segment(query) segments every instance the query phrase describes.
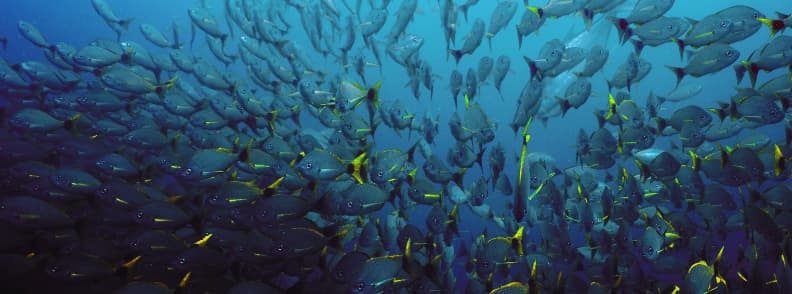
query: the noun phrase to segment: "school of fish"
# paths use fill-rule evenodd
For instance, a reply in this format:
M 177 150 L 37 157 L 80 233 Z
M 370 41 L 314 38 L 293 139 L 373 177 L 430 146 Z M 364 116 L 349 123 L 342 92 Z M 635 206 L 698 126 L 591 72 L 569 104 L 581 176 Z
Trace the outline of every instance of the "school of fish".
M 543 6 L 531 6 L 528 1 L 498 0 L 488 19 L 467 16 L 478 8 L 479 0 L 398 1 L 380 0 L 243 0 L 201 1 L 184 10 L 189 23 L 173 22 L 167 29 L 140 22 L 102 0 L 84 1 L 115 34 L 97 37 L 89 44 L 54 43 L 31 22 L 15 19 L 26 48 L 43 51 L 44 60 L 0 60 L 0 264 L 0 290 L 13 293 L 792 293 L 792 110 L 792 38 L 783 31 L 792 26 L 789 10 L 769 16 L 746 5 L 731 6 L 694 19 L 668 14 L 674 0 L 551 0 Z M 598 96 L 597 124 L 577 131 L 572 166 L 535 148 L 531 130 L 560 123 Z M 733 95 L 708 108 L 689 102 L 706 93 L 697 78 L 734 70 Z M 584 26 L 577 38 L 532 42 L 532 35 L 561 18 L 581 18 Z M 653 90 L 647 97 L 632 97 L 632 89 L 652 71 L 664 71 L 676 80 L 676 87 Z M 642 53 L 669 43 L 684 65 L 670 66 L 642 58 Z M 500 39 L 511 39 L 516 32 L 516 48 L 537 47 L 540 53 L 516 60 L 497 53 Z M 411 98 L 393 98 L 385 74 L 404 71 Z M 444 39 L 423 35 L 414 18 L 439 18 Z M 751 52 L 741 52 L 732 46 L 756 34 L 767 34 L 767 41 Z M 409 106 L 431 100 L 455 104 L 444 111 L 411 112 Z M 426 58 L 421 48 L 426 44 L 444 43 L 446 61 Z M 484 111 L 487 103 L 507 103 L 513 118 Z M 397 148 L 374 137 L 387 131 L 410 148 Z M 502 86 L 507 75 L 524 85 L 519 92 Z M 470 231 L 464 222 L 486 223 L 497 229 Z M 633 46 L 628 55 L 611 56 L 617 46 Z M 602 69 L 609 61 L 617 64 L 615 73 L 606 76 Z M 317 66 L 316 58 L 333 61 L 336 67 Z M 145 40 L 124 38 L 137 28 Z M 504 138 L 496 131 L 505 124 L 512 130 Z M 494 87 L 499 97 L 483 93 L 482 87 Z M 0 35 L 3 51 L 14 40 Z M 438 142 L 440 134 L 451 134 L 452 142 Z M 488 50 L 490 54 L 473 61 L 471 55 Z M 613 28 L 619 40 L 606 41 Z M 592 91 L 604 83 L 607 94 Z M 385 57 L 396 67 L 383 69 Z

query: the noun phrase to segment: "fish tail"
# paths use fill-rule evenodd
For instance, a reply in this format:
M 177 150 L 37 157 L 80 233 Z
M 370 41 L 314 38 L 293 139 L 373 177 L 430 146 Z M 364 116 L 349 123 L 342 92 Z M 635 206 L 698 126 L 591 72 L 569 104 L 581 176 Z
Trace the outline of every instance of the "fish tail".
M 605 120 L 608 120 L 615 115 L 616 115 L 617 111 L 617 104 L 614 96 L 610 93 L 608 95 L 608 112 L 604 117 Z
M 717 144 L 717 147 L 720 154 L 721 162 L 721 168 L 724 168 L 729 162 L 729 154 L 728 150 L 724 149 L 721 144 Z
M 69 131 L 74 132 L 77 130 L 77 121 L 81 118 L 81 114 L 77 114 L 64 121 L 63 125 L 65 129 Z
M 367 152 L 364 151 L 352 160 L 347 169 L 348 173 L 360 184 L 365 183 L 363 176 L 367 174 L 366 168 L 368 162 L 367 159 Z
M 526 5 L 526 9 L 532 12 L 537 16 L 541 18 L 544 14 L 544 10 L 541 8 L 534 6 L 530 6 Z
M 641 54 L 641 53 L 645 46 L 645 44 L 644 42 L 640 40 L 630 39 L 630 42 L 633 44 L 635 55 L 639 57 Z
M 665 66 L 674 73 L 676 77 L 676 85 L 678 86 L 680 82 L 684 77 L 686 74 L 683 67 L 682 69 L 681 67 Z
M 680 59 L 680 61 L 682 61 L 684 57 L 684 49 L 686 45 L 685 41 L 680 39 L 677 39 L 675 40 L 678 48 Z
M 461 58 L 464 54 L 461 50 L 455 49 L 451 49 L 450 52 L 454 57 L 457 65 L 459 62 Z
M 629 23 L 623 18 L 609 17 L 608 20 L 610 21 L 616 26 L 621 44 L 623 44 L 626 40 L 625 36 L 629 27 Z
M 520 256 L 524 255 L 523 239 L 524 233 L 524 228 L 522 225 L 515 233 L 512 237 L 512 246 L 517 252 Z
M 523 36 L 520 33 L 518 29 L 517 33 L 518 47 L 518 49 L 521 49 L 522 44 L 523 40 Z
M 468 12 L 469 6 L 467 5 L 462 5 L 458 8 L 461 10 L 462 10 L 465 21 L 466 22 L 468 22 Z
M 754 63 L 750 63 L 750 64 L 747 68 L 747 69 L 751 83 L 752 88 L 755 88 L 756 82 L 758 75 L 759 70 L 758 65 Z
M 220 48 L 225 48 L 225 45 L 227 40 L 229 36 L 229 34 L 223 34 L 220 36 L 221 44 L 222 47 Z
M 733 68 L 735 72 L 736 79 L 738 84 L 742 81 L 747 70 L 747 65 L 748 61 L 743 61 L 739 64 L 735 64 L 734 63 Z
M 691 169 L 695 170 L 693 171 L 698 171 L 700 170 L 701 160 L 699 156 L 692 150 L 689 150 L 689 154 L 691 158 Z
M 666 127 L 668 126 L 668 122 L 666 119 L 659 117 L 656 118 L 657 124 L 657 131 L 656 129 L 657 134 L 661 134 Z
M 765 18 L 757 18 L 757 20 L 764 24 L 771 30 L 770 37 L 771 38 L 772 38 L 776 35 L 775 34 L 785 29 L 786 27 L 783 20 L 777 20 Z
M 582 11 L 582 15 L 584 22 L 586 30 L 586 31 L 590 31 L 592 25 L 594 13 L 589 9 L 585 9 Z
M 523 56 L 523 57 L 525 61 L 529 66 L 530 70 L 530 77 L 533 78 L 537 73 L 538 69 L 536 65 L 535 61 L 526 56 Z
M 176 81 L 177 81 L 179 76 L 178 75 L 174 75 L 171 79 L 164 83 L 155 87 L 155 91 L 158 95 L 162 96 L 166 90 L 168 90 L 172 89 L 175 85 Z
M 121 20 L 120 19 L 119 24 L 122 28 L 123 27 L 124 30 L 128 30 L 129 25 L 136 19 L 134 18 L 129 18 Z
M 637 159 L 634 160 L 640 171 L 640 175 L 643 182 L 644 181 L 651 176 L 651 172 L 648 166 L 642 163 Z

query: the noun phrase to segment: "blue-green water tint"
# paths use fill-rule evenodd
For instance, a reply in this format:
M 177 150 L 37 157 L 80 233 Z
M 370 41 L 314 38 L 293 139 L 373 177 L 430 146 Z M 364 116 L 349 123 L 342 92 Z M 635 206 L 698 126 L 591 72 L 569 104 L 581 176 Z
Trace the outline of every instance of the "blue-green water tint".
M 401 100 L 411 113 L 440 115 L 440 133 L 432 150 L 442 159 L 454 141 L 448 130 L 448 120 L 454 108 L 448 85 L 448 76 L 454 68 L 464 73 L 470 68 L 476 68 L 480 57 L 506 55 L 512 58 L 511 70 L 503 84 L 503 98 L 499 97 L 491 82 L 483 86 L 475 99 L 497 125 L 496 141 L 505 147 L 507 158 L 505 171 L 515 183 L 521 140 L 509 127 L 518 95 L 530 73 L 522 56 L 535 57 L 547 41 L 558 38 L 565 42 L 585 33 L 582 17 L 574 15 L 549 20 L 535 33 L 525 37 L 521 51 L 517 49 L 515 26 L 524 10 L 520 7 L 514 18 L 492 41 L 492 49 L 488 48 L 486 39 L 473 54 L 464 56 L 458 64 L 447 53 L 440 21 L 440 8 L 435 1 L 419 1 L 417 14 L 406 31 L 424 38 L 425 43 L 420 51 L 420 57 L 430 62 L 436 75 L 434 97 L 430 101 L 428 91 L 423 89 L 417 100 L 406 86 L 408 79 L 403 69 L 382 51 L 383 65 L 367 68 L 366 81 L 384 80 L 380 96 L 383 101 Z M 3 54 L 10 63 L 44 59 L 40 51 L 20 36 L 16 28 L 16 20 L 25 20 L 34 24 L 51 43 L 62 41 L 79 47 L 99 37 L 114 38 L 115 34 L 93 10 L 89 0 L 65 0 L 59 1 L 31 0 L 1 3 L 0 35 L 8 37 L 8 47 Z M 631 44 L 618 45 L 618 37 L 614 29 L 605 37 L 610 45 L 610 58 L 604 69 L 592 78 L 592 96 L 582 108 L 570 110 L 564 118 L 550 118 L 546 124 L 534 120 L 529 132 L 533 136 L 527 147 L 530 152 L 544 152 L 555 158 L 559 167 L 575 166 L 576 134 L 581 128 L 590 133 L 596 129 L 597 122 L 592 113 L 608 106 L 606 81 L 633 50 Z M 151 24 L 163 31 L 173 22 L 179 24 L 181 41 L 188 43 L 190 38 L 190 21 L 186 9 L 199 5 L 198 1 L 108 1 L 121 18 L 132 17 L 136 19 L 120 40 L 134 40 L 155 53 L 167 50 L 151 46 L 140 34 L 138 27 L 141 23 Z M 631 97 L 643 106 L 649 93 L 663 95 L 674 89 L 675 75 L 664 66 L 682 66 L 674 42 L 657 47 L 647 47 L 640 56 L 653 64 L 653 69 L 643 81 L 632 86 Z M 694 104 L 705 108 L 716 106 L 718 101 L 727 101 L 738 85 L 731 69 L 727 68 L 717 73 L 698 78 L 686 77 L 686 81 L 696 80 L 704 86 L 703 91 L 692 99 L 678 103 L 666 103 L 660 111 L 660 116 L 667 117 L 680 106 Z M 666 16 L 681 16 L 698 19 L 721 9 L 738 4 L 749 5 L 772 18 L 775 11 L 792 12 L 792 3 L 784 1 L 678 1 Z M 300 24 L 299 14 L 293 9 L 288 9 L 287 19 L 293 26 L 288 37 L 300 44 L 317 67 L 329 73 L 338 73 L 344 69 L 333 57 L 325 58 L 313 51 Z M 504 233 L 493 222 L 483 222 L 466 207 L 460 213 L 461 242 L 465 242 L 487 230 L 491 236 Z M 487 22 L 497 1 L 482 1 L 469 10 L 467 21 L 460 15 L 455 48 L 460 47 L 474 20 L 480 17 Z M 403 132 L 399 138 L 393 130 L 381 126 L 372 141 L 376 143 L 374 150 L 393 148 L 408 150 L 417 137 L 410 138 Z M 769 30 L 764 26 L 758 33 L 733 45 L 741 54 L 740 60 L 745 60 L 753 50 L 768 40 Z M 493 191 L 487 202 L 497 215 L 511 215 L 507 205 L 512 198 Z M 429 212 L 429 206 L 419 206 L 408 211 L 411 222 L 425 229 L 423 219 Z M 775 141 L 783 141 L 783 125 L 777 124 L 750 131 L 765 133 Z M 202 31 L 198 32 L 192 53 L 214 60 L 206 46 Z M 218 18 L 221 28 L 228 29 L 222 14 L 223 1 L 205 1 Z M 374 58 L 358 37 L 352 52 L 364 54 L 366 61 L 374 62 Z M 380 36 L 384 36 L 396 18 L 393 14 L 400 1 L 393 1 L 389 7 L 391 14 Z M 466 188 L 483 173 L 475 165 L 465 176 Z M 670 142 L 679 143 L 675 137 L 658 138 L 654 146 L 661 149 L 668 148 Z M 229 40 L 229 52 L 235 52 L 241 32 L 235 27 L 235 38 Z M 303 126 L 319 128 L 318 121 L 303 113 Z M 244 67 L 238 62 L 226 69 L 244 77 Z M 757 85 L 776 75 L 760 73 Z M 721 142 L 725 147 L 739 140 L 741 135 Z M 383 217 L 393 211 L 389 204 L 377 216 Z M 364 4 L 360 15 L 368 15 L 368 5 Z M 633 163 L 626 163 L 626 167 L 636 173 Z M 341 11 L 345 11 L 339 0 L 335 2 Z M 350 81 L 359 79 L 353 74 L 349 74 Z M 540 5 L 544 2 L 531 1 L 531 5 Z M 738 86 L 749 86 L 747 79 Z M 585 238 L 580 233 L 575 239 Z

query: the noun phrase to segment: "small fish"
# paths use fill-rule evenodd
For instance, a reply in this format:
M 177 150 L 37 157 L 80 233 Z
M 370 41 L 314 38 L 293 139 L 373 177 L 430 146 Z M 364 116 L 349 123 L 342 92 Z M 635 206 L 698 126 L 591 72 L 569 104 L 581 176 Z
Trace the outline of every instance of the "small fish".
M 485 24 L 482 18 L 477 18 L 474 22 L 472 27 L 468 34 L 464 36 L 465 41 L 462 48 L 458 49 L 450 50 L 450 52 L 454 57 L 457 64 L 464 55 L 469 55 L 474 53 L 474 52 L 479 46 L 485 34 Z
M 49 43 L 37 28 L 32 24 L 25 21 L 21 20 L 17 23 L 19 31 L 26 40 L 30 41 L 34 45 L 40 48 L 46 49 L 52 51 L 56 48 Z
M 713 44 L 693 53 L 688 59 L 688 63 L 683 67 L 678 67 L 666 66 L 677 76 L 677 85 L 686 76 L 700 77 L 709 74 L 715 73 L 732 64 L 740 57 L 740 52 L 726 44 Z
M 492 49 L 491 43 L 496 34 L 506 27 L 511 20 L 514 16 L 517 10 L 518 6 L 516 2 L 512 1 L 499 1 L 496 6 L 491 15 L 489 25 L 487 30 L 486 35 L 488 39 L 490 49 Z

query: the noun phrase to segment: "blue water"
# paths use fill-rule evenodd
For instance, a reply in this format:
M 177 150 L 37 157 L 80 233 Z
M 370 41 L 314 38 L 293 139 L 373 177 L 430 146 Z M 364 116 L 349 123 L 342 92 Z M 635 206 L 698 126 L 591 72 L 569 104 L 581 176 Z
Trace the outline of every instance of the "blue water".
M 448 130 L 448 119 L 454 107 L 448 87 L 448 75 L 455 68 L 464 74 L 468 68 L 476 67 L 481 56 L 509 55 L 512 60 L 511 72 L 504 79 L 502 100 L 491 84 L 483 86 L 475 99 L 498 125 L 496 140 L 506 146 L 507 162 L 505 171 L 514 183 L 521 139 L 514 135 L 509 127 L 518 95 L 528 77 L 528 68 L 522 56 L 535 57 L 544 43 L 554 38 L 566 39 L 585 32 L 581 16 L 571 16 L 548 20 L 538 32 L 524 38 L 522 49 L 517 49 L 515 26 L 523 12 L 520 8 L 514 18 L 492 41 L 492 49 L 488 48 L 486 37 L 474 54 L 463 57 L 457 65 L 451 56 L 447 58 L 440 20 L 440 9 L 435 1 L 421 0 L 415 18 L 405 31 L 423 37 L 426 41 L 419 53 L 422 58 L 430 61 L 435 74 L 440 75 L 435 82 L 434 98 L 430 100 L 428 91 L 423 88 L 420 100 L 416 100 L 406 84 L 408 80 L 404 70 L 383 52 L 382 75 L 374 66 L 367 69 L 367 81 L 385 80 L 381 90 L 381 99 L 387 101 L 398 99 L 414 114 L 429 113 L 440 116 L 440 134 L 433 151 L 443 158 L 454 140 Z M 45 60 L 42 52 L 19 35 L 16 24 L 19 19 L 33 23 L 52 44 L 61 40 L 78 48 L 98 38 L 115 38 L 115 34 L 94 11 L 89 0 L 41 0 L 9 1 L 0 1 L 0 35 L 8 37 L 8 47 L 2 54 L 11 64 L 29 60 Z M 575 165 L 576 134 L 581 127 L 589 133 L 598 128 L 592 111 L 607 108 L 607 88 L 605 82 L 633 49 L 630 44 L 618 45 L 616 30 L 609 34 L 610 60 L 603 70 L 592 78 L 594 94 L 582 108 L 570 110 L 564 118 L 551 118 L 546 125 L 534 121 L 530 129 L 529 152 L 544 152 L 556 158 L 559 168 Z M 173 22 L 179 24 L 182 41 L 189 42 L 190 22 L 186 9 L 199 5 L 198 1 L 107 0 L 120 18 L 134 17 L 134 21 L 122 38 L 144 44 L 153 53 L 167 50 L 150 45 L 141 35 L 138 26 L 143 23 L 154 25 L 164 31 Z M 652 62 L 654 68 L 643 81 L 632 87 L 631 97 L 643 106 L 650 91 L 662 95 L 671 91 L 676 83 L 675 77 L 665 66 L 683 66 L 674 43 L 668 43 L 661 46 L 645 48 L 641 57 Z M 737 86 L 751 86 L 747 78 L 738 85 L 732 70 L 727 68 L 718 73 L 696 79 L 705 87 L 697 97 L 680 103 L 664 105 L 659 115 L 668 116 L 678 107 L 691 104 L 715 108 L 717 101 L 727 101 Z M 746 4 L 773 18 L 775 11 L 792 12 L 792 1 L 724 1 L 678 1 L 665 16 L 682 16 L 698 19 L 732 5 Z M 288 9 L 287 19 L 294 26 L 288 36 L 299 43 L 317 66 L 330 73 L 342 70 L 332 57 L 324 58 L 313 51 L 300 25 L 299 15 L 292 9 Z M 505 233 L 491 222 L 483 222 L 467 208 L 460 213 L 462 239 L 466 240 L 481 233 L 485 229 L 493 235 Z M 487 24 L 496 2 L 484 0 L 470 9 L 467 22 L 460 13 L 456 44 L 460 47 L 475 18 L 483 18 Z M 405 150 L 413 144 L 415 138 L 399 137 L 391 130 L 384 127 L 377 131 L 375 149 L 398 148 Z M 731 45 L 740 51 L 742 61 L 756 48 L 768 40 L 769 30 L 764 26 L 754 36 Z M 512 215 L 505 205 L 512 199 L 493 191 L 487 203 L 493 207 L 496 215 Z M 199 32 L 193 50 L 194 55 L 213 59 L 205 44 L 203 33 Z M 782 124 L 756 129 L 777 141 L 783 138 Z M 411 222 L 423 227 L 423 219 L 430 208 L 420 206 L 410 211 Z M 391 16 L 378 36 L 384 36 L 396 18 L 393 14 L 399 3 L 394 1 L 390 6 Z M 206 1 L 217 16 L 222 15 L 223 1 Z M 477 165 L 466 174 L 466 182 L 470 183 L 482 174 Z M 240 76 L 246 75 L 238 61 L 228 69 Z M 657 139 L 656 148 L 667 148 L 670 138 Z M 304 127 L 319 127 L 318 123 L 305 116 Z M 236 53 L 238 40 L 231 39 L 227 51 Z M 776 75 L 760 73 L 757 85 Z M 359 37 L 352 52 L 357 52 L 363 43 Z M 364 50 L 367 62 L 375 59 L 368 50 Z M 368 15 L 368 5 L 363 4 L 362 16 Z M 223 29 L 227 29 L 224 18 L 218 18 Z M 532 5 L 542 6 L 545 1 L 531 1 Z M 722 143 L 729 144 L 742 137 L 738 136 Z M 391 208 L 386 206 L 381 215 L 389 213 Z M 340 1 L 336 1 L 340 10 L 345 11 Z M 242 33 L 235 27 L 236 39 Z M 634 165 L 627 165 L 631 171 L 635 171 Z M 353 73 L 349 78 L 357 81 Z M 685 77 L 688 82 L 696 78 Z

